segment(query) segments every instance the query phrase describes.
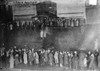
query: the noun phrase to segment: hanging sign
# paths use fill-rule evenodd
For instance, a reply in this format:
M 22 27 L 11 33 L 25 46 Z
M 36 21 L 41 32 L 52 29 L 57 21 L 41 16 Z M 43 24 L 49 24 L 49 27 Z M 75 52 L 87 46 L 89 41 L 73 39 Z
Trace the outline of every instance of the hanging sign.
M 23 15 L 34 14 L 34 17 L 37 13 L 36 12 L 36 5 L 28 5 L 30 4 L 26 5 L 22 4 L 19 6 L 14 5 L 13 8 L 13 15 Z
M 86 17 L 85 10 L 85 0 L 54 0 L 56 1 L 52 0 L 57 3 L 57 16 L 60 17 L 78 17 L 85 18 Z
M 26 19 L 31 19 L 32 17 L 37 15 L 36 7 L 37 6 L 29 3 L 18 3 L 20 4 L 15 4 L 12 6 L 13 8 L 12 7 L 13 11 L 13 18 L 14 20 L 19 19 L 20 19 L 20 20 L 25 18 Z
M 97 5 L 97 0 L 89 0 L 89 5 Z

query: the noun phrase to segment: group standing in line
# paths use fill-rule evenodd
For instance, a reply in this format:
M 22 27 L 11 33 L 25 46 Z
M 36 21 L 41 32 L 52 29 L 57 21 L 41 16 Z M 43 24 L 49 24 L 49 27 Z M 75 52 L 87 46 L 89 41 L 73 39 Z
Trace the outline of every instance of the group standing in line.
M 29 65 L 34 65 L 41 66 L 46 65 L 55 66 L 64 67 L 68 69 L 95 69 L 99 67 L 100 67 L 100 53 L 97 51 L 80 51 L 82 50 L 78 51 L 56 51 L 48 49 L 48 50 L 43 49 L 39 49 L 35 50 L 34 48 L 30 49 L 25 49 L 21 48 L 23 49 L 19 48 L 19 49 L 17 48 L 13 48 L 15 49 L 10 49 L 6 51 L 5 52 L 5 53 L 2 52 L 0 57 L 2 57 L 6 56 L 6 59 L 9 60 L 9 67 L 12 68 L 13 68 L 19 64 L 24 63 L 22 64 Z

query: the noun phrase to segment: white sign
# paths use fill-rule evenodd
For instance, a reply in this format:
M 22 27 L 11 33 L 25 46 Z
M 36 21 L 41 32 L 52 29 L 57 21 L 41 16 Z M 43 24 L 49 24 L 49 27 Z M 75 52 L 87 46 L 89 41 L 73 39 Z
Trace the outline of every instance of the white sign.
M 19 20 L 30 19 L 35 16 L 37 15 L 36 6 L 37 5 L 25 4 L 16 4 L 12 6 L 13 8 L 12 7 L 13 11 L 13 19 L 15 20 Z
M 13 8 L 13 15 L 25 15 L 32 14 L 36 15 L 37 14 L 36 10 L 36 6 L 34 5 L 29 6 L 25 5 L 26 6 L 21 5 L 23 6 L 18 6 L 14 5 Z
M 89 0 L 89 5 L 97 5 L 97 0 Z
M 85 0 L 54 0 L 56 1 L 52 0 L 57 3 L 57 16 L 60 17 L 81 17 L 85 18 Z

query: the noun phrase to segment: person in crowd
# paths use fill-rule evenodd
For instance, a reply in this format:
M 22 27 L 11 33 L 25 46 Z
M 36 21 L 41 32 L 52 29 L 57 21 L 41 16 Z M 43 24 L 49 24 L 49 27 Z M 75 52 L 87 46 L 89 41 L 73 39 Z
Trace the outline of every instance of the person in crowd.
M 53 55 L 52 51 L 50 51 L 49 56 L 49 63 L 51 67 L 53 64 Z
M 60 63 L 59 61 L 60 64 L 60 67 L 63 67 L 63 54 L 60 50 L 59 59 Z
M 9 28 L 10 26 L 10 30 L 13 30 L 13 24 L 10 24 Z
M 90 57 L 91 55 L 91 51 L 88 51 L 87 56 L 87 67 L 88 69 L 91 61 Z
M 21 49 L 18 49 L 19 55 L 18 60 L 19 58 L 19 63 L 22 63 L 22 53 Z
M 99 54 L 98 50 L 95 50 L 94 52 L 94 56 L 96 64 L 96 67 L 98 67 L 98 58 Z
M 42 56 L 43 62 L 42 62 L 44 66 L 46 60 L 45 59 L 45 50 L 43 48 L 42 52 Z
M 24 57 L 23 59 L 24 55 L 24 49 L 22 47 L 21 52 L 22 50 L 21 54 L 22 58 L 22 63 L 24 63 Z
M 82 50 L 79 55 L 79 67 L 80 69 L 84 69 L 84 62 L 85 54 Z
M 46 49 L 44 55 L 44 61 L 46 65 L 48 62 L 48 51 Z
M 73 54 L 71 50 L 68 55 L 68 66 L 71 70 L 72 66 L 72 62 Z
M 55 64 L 57 67 L 59 62 L 58 55 L 59 55 L 58 51 L 55 51 L 54 56 L 55 61 L 54 59 L 55 63 Z
M 44 52 L 42 48 L 40 55 L 40 65 L 44 65 Z
M 7 59 L 6 55 L 7 57 L 6 53 L 6 49 L 4 48 L 3 47 L 2 54 L 1 60 L 2 58 L 1 62 L 2 60 L 2 65 L 3 69 L 5 67 L 7 67 L 7 62 L 6 59 Z
M 6 61 L 7 69 L 9 67 L 9 63 L 10 53 L 10 49 L 6 51 Z
M 39 65 L 41 65 L 41 49 L 38 49 L 37 52 L 39 56 Z
M 84 58 L 84 67 L 87 68 L 87 61 L 88 63 L 87 57 L 87 53 Z
M 25 48 L 24 50 L 24 55 L 23 56 L 24 60 L 24 64 L 27 64 L 28 63 L 27 58 L 27 54 Z
M 39 56 L 37 52 L 35 52 L 35 60 L 37 66 L 39 63 Z
M 76 69 L 78 68 L 78 55 L 77 51 L 74 51 L 73 59 L 72 60 L 73 64 L 73 68 Z
M 94 54 L 92 53 L 90 57 L 90 61 L 91 59 L 89 67 L 91 69 L 95 69 L 96 68 L 96 64 Z
M 32 65 L 32 60 L 33 62 L 32 55 L 32 51 L 30 49 L 28 55 L 29 64 Z
M 12 49 L 10 56 L 10 61 L 9 59 L 10 64 L 10 68 L 14 68 L 14 60 L 13 51 Z
M 34 63 L 35 59 L 35 55 L 34 48 L 32 48 L 32 65 Z
M 64 65 L 68 70 L 68 52 L 65 51 L 64 54 Z
M 19 56 L 18 54 L 15 54 L 15 63 L 14 63 L 16 67 L 19 63 L 19 58 L 18 60 Z

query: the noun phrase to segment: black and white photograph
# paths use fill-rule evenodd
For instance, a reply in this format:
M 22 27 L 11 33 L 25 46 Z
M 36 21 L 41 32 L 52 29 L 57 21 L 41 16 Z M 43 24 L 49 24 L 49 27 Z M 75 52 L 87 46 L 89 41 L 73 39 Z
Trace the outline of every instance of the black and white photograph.
M 0 0 L 0 71 L 100 71 L 100 0 Z

